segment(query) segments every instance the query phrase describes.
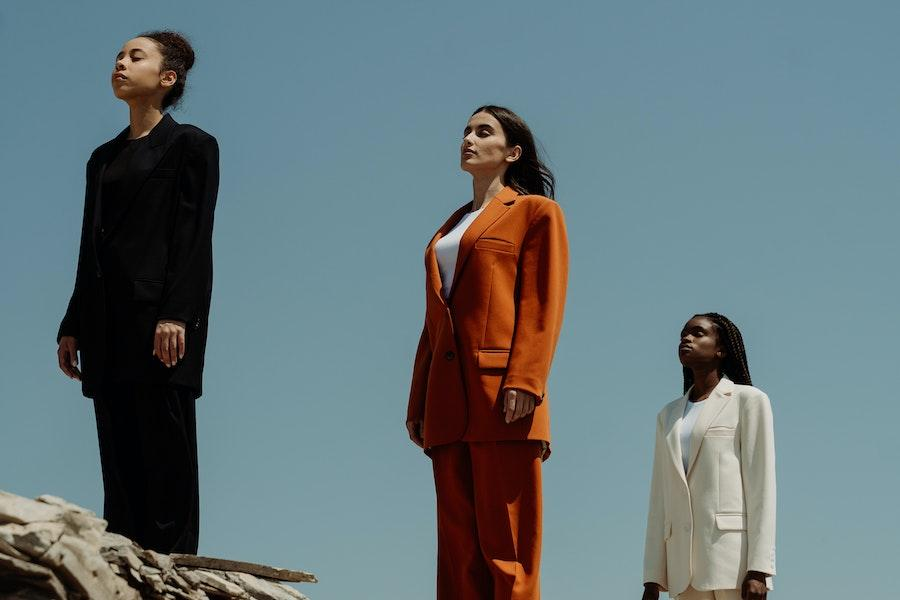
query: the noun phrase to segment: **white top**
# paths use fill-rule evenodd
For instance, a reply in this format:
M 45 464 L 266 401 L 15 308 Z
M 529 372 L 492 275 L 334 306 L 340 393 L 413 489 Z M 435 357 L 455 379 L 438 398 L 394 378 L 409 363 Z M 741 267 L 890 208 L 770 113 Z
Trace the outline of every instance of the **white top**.
M 703 407 L 703 401 L 692 402 L 688 399 L 685 406 L 685 410 L 680 429 L 680 442 L 685 474 L 687 474 L 689 464 L 691 443 L 691 435 L 698 417 Z
M 465 232 L 471 224 L 489 203 L 485 203 L 480 209 L 466 213 L 454 227 L 445 235 L 438 240 L 435 245 L 435 250 L 442 282 L 442 295 L 446 300 L 449 296 L 453 282 L 460 241 Z

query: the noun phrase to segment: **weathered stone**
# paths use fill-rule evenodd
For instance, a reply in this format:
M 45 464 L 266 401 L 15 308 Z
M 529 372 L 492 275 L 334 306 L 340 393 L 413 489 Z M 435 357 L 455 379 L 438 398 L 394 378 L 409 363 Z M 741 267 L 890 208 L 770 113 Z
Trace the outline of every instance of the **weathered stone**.
M 308 600 L 301 594 L 292 588 L 281 584 L 260 579 L 248 574 L 239 572 L 228 572 L 227 577 L 248 592 L 253 599 L 260 600 Z
M 93 546 L 78 538 L 65 534 L 55 543 L 40 560 L 43 564 L 54 567 L 69 584 L 89 598 L 115 598 L 125 600 L 140 600 L 140 595 L 125 582 L 118 577 Z
M 123 536 L 106 531 L 106 522 L 89 511 L 52 496 L 43 496 L 36 502 L 0 491 L 0 524 L 0 600 L 201 600 L 308 600 L 296 590 L 272 579 L 315 582 L 315 576 L 308 573 L 228 560 L 180 555 L 169 556 L 145 549 Z M 177 561 L 197 563 L 190 567 Z M 51 520 L 25 521 L 30 518 Z
M 10 575 L 14 575 L 19 582 L 29 581 L 32 586 L 44 591 L 51 597 L 60 600 L 66 600 L 66 595 L 64 587 L 54 573 L 46 567 L 6 555 L 0 554 L 0 578 L 6 578 Z
M 38 558 L 45 554 L 49 548 L 59 540 L 66 528 L 61 523 L 37 522 L 24 525 L 11 523 L 0 525 L 0 539 L 11 545 L 21 552 L 33 558 Z
M 29 523 L 54 521 L 61 517 L 64 512 L 61 508 L 0 491 L 0 523 L 10 523 L 25 524 Z
M 212 572 L 200 569 L 191 571 L 179 569 L 180 574 L 190 583 L 197 586 L 209 592 L 224 594 L 232 598 L 243 600 L 250 600 L 250 595 L 241 587 L 229 581 L 222 576 Z

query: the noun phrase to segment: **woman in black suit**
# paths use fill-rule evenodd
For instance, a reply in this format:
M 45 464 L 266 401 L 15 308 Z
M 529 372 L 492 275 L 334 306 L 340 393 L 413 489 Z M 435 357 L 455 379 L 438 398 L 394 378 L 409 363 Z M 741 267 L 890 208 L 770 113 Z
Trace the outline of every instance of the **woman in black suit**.
M 145 547 L 164 552 L 196 553 L 198 541 L 199 509 L 195 414 L 195 400 L 200 396 L 212 282 L 212 230 L 218 183 L 218 147 L 215 138 L 194 126 L 179 124 L 165 111 L 180 100 L 195 54 L 186 39 L 176 32 L 156 31 L 129 40 L 118 54 L 112 76 L 113 93 L 130 107 L 130 125 L 115 138 L 96 149 L 88 162 L 84 216 L 75 287 L 58 333 L 58 362 L 63 373 L 81 382 L 83 394 L 94 399 L 105 493 L 104 512 L 110 530 L 128 536 Z

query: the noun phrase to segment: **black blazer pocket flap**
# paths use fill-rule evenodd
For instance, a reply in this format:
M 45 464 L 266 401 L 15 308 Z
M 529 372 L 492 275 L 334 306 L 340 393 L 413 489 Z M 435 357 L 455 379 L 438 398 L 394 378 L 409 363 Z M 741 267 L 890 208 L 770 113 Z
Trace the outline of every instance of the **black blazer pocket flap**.
M 507 368 L 509 356 L 509 350 L 501 349 L 482 349 L 478 351 L 477 359 L 478 367 L 482 369 L 503 369 Z
M 176 177 L 177 173 L 177 168 L 156 168 L 151 173 L 150 177 L 156 179 L 168 179 Z
M 504 240 L 493 238 L 480 238 L 475 243 L 475 248 L 479 249 L 499 251 L 511 253 L 515 253 L 515 245 L 511 242 Z
M 164 283 L 160 281 L 146 280 L 135 280 L 133 283 L 133 299 L 138 302 L 158 302 L 162 299 Z

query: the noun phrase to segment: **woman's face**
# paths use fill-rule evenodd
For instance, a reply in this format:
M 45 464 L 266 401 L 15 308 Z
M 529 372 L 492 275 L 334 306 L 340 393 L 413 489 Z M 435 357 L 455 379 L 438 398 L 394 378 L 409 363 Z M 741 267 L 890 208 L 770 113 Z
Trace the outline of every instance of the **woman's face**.
M 501 125 L 495 117 L 486 112 L 478 112 L 470 118 L 465 129 L 460 149 L 461 155 L 461 169 L 471 174 L 480 173 L 504 173 L 510 164 L 516 161 L 521 155 L 522 150 L 520 146 L 509 147 Z
M 138 37 L 127 41 L 117 56 L 111 78 L 112 88 L 116 97 L 127 101 L 131 99 L 159 95 L 161 99 L 175 81 L 177 77 L 173 70 L 162 71 L 163 57 L 159 48 L 155 41 L 148 38 Z
M 708 317 L 696 316 L 687 322 L 681 332 L 678 350 L 679 359 L 684 367 L 691 368 L 705 368 L 718 367 L 724 355 L 715 325 Z

